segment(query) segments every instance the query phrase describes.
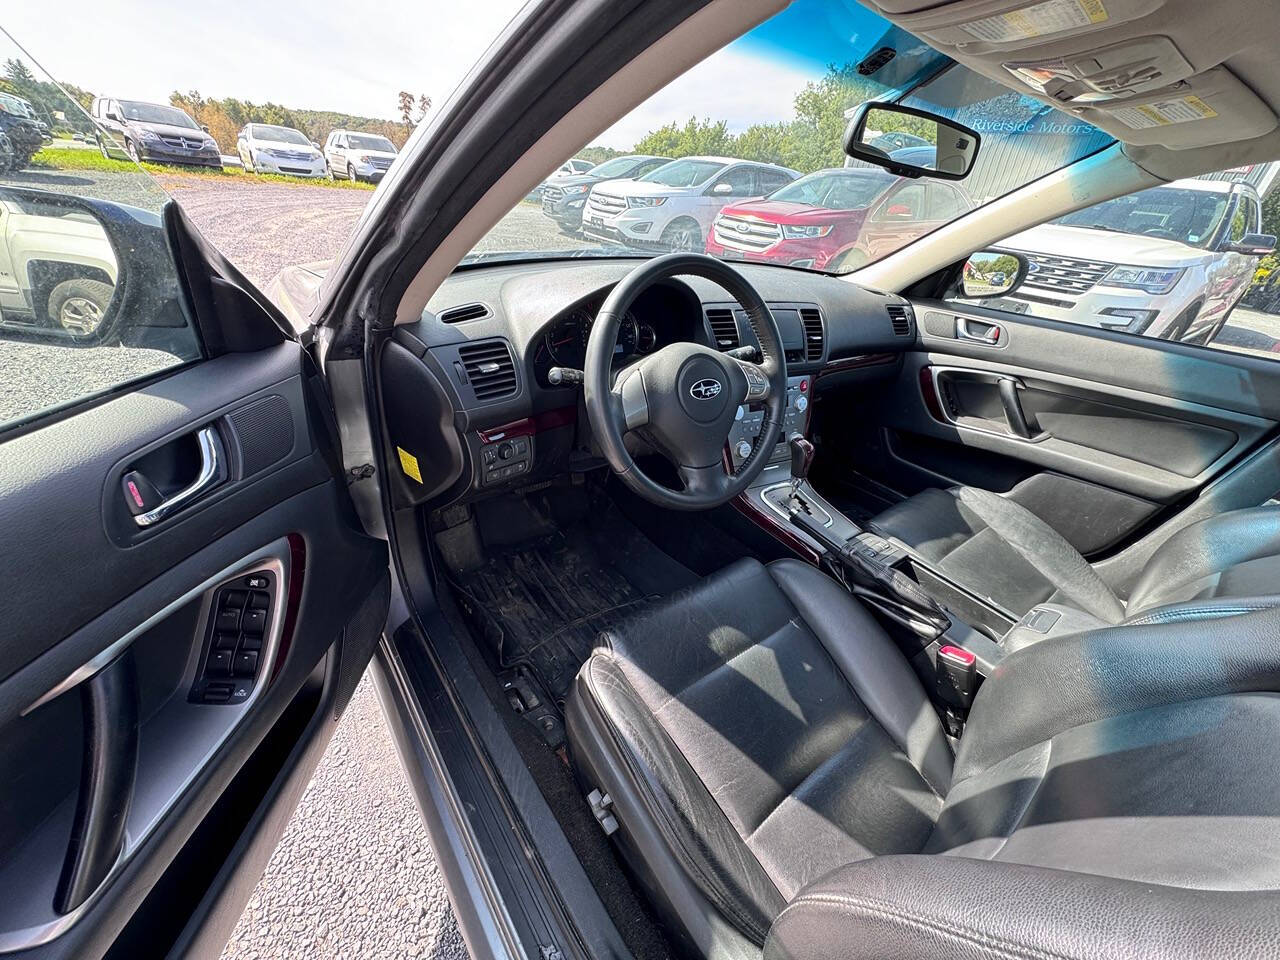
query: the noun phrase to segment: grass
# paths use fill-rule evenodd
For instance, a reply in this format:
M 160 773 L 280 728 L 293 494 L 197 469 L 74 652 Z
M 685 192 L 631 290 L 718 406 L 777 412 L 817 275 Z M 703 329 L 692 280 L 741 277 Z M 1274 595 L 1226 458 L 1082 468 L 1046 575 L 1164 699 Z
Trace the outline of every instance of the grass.
M 367 182 L 346 180 L 310 179 L 278 174 L 254 174 L 237 167 L 225 167 L 221 171 L 208 168 L 143 162 L 142 169 L 155 176 L 185 176 L 216 180 L 223 179 L 243 181 L 247 180 L 279 183 L 291 185 L 306 185 L 340 189 L 373 190 L 375 185 Z M 136 173 L 137 167 L 130 161 L 104 157 L 96 150 L 51 146 L 43 148 L 35 154 L 31 163 L 31 168 L 70 171 L 81 170 L 99 172 Z

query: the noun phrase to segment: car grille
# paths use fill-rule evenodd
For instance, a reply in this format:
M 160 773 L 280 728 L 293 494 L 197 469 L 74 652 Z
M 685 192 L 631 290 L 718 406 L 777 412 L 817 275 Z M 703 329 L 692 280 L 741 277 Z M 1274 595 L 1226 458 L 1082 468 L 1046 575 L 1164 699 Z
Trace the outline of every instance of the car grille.
M 393 161 L 389 158 L 374 157 L 370 157 L 369 160 L 370 165 L 377 169 L 385 171 L 390 167 Z
M 587 208 L 587 215 L 612 218 L 626 208 L 626 202 L 623 198 L 593 191 L 588 201 Z
M 563 190 L 557 187 L 547 186 L 542 189 L 541 198 L 544 204 L 554 204 L 563 198 Z
M 1088 291 L 1108 273 L 1113 265 L 1105 262 L 1039 254 L 1026 254 L 1031 269 L 1021 287 L 1071 294 L 1081 294 Z
M 728 215 L 719 217 L 714 223 L 713 232 L 715 241 L 723 246 L 742 250 L 757 251 L 765 249 L 780 240 L 780 230 L 778 225 L 765 222 L 755 218 Z
M 278 159 L 294 161 L 309 161 L 313 158 L 310 153 L 303 151 L 295 151 L 287 150 L 273 149 L 269 151 L 270 155 Z
M 199 150 L 203 148 L 204 144 L 203 139 L 196 140 L 180 136 L 170 135 L 162 135 L 161 140 L 167 146 L 174 149 Z

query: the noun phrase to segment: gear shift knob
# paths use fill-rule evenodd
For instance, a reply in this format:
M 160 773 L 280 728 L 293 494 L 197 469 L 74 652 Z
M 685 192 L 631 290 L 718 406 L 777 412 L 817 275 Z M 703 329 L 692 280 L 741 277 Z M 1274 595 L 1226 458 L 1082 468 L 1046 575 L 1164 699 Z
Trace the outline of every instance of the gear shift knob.
M 815 452 L 813 444 L 796 431 L 789 436 L 788 441 L 791 457 L 791 474 L 793 481 L 797 482 L 806 479 L 811 468 Z

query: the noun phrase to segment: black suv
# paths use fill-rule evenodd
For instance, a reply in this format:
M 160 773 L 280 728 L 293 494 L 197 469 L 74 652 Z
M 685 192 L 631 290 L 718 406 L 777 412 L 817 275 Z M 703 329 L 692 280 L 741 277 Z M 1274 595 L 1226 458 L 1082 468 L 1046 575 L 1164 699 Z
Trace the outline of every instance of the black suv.
M 135 162 L 147 161 L 196 165 L 222 169 L 220 148 L 212 136 L 181 109 L 166 105 L 102 97 L 93 99 L 92 118 L 109 136 L 99 135 L 98 142 L 104 158 L 111 155 L 112 139 Z
M 10 94 L 0 92 L 0 132 L 8 144 L 8 149 L 0 142 L 0 163 L 6 169 L 19 170 L 25 168 L 43 143 L 43 134 L 25 101 Z

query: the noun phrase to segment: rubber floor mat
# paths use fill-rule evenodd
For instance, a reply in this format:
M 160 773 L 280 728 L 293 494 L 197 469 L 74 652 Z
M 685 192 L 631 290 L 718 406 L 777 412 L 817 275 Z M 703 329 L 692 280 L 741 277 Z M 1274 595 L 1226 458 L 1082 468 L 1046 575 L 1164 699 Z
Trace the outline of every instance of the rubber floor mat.
M 607 529 L 593 529 L 583 523 L 530 543 L 492 555 L 483 567 L 456 577 L 461 608 L 501 671 L 523 664 L 529 669 L 558 706 L 563 703 L 578 669 L 585 662 L 602 630 L 642 605 L 695 579 L 694 575 L 670 559 L 627 524 L 610 524 Z

